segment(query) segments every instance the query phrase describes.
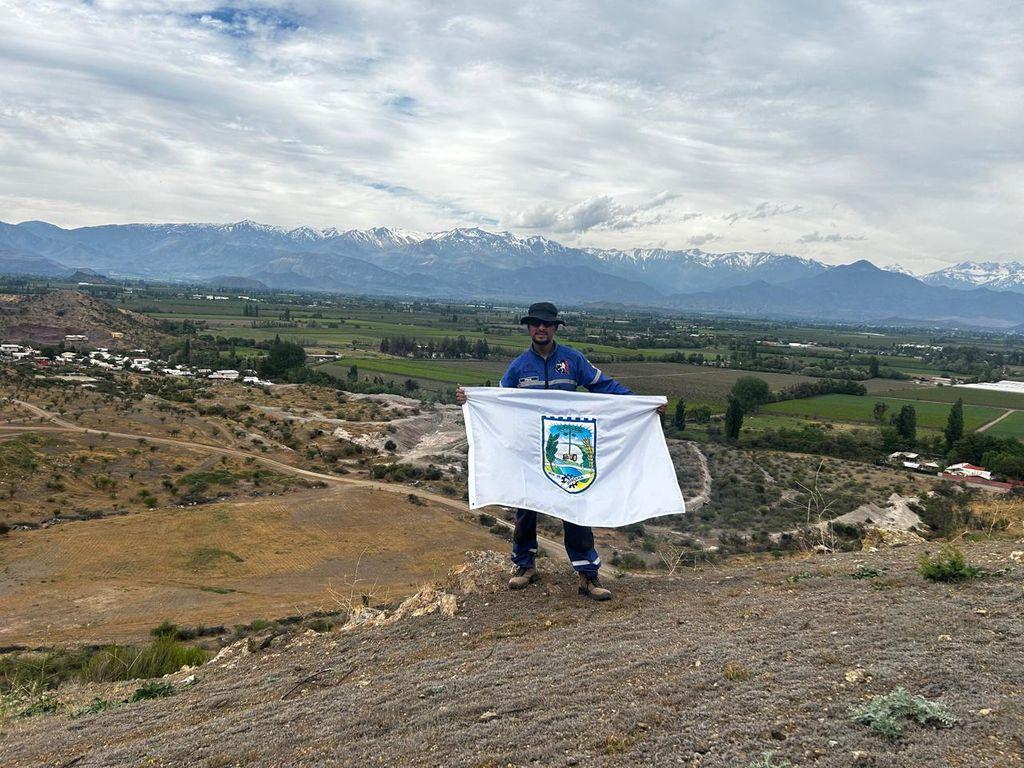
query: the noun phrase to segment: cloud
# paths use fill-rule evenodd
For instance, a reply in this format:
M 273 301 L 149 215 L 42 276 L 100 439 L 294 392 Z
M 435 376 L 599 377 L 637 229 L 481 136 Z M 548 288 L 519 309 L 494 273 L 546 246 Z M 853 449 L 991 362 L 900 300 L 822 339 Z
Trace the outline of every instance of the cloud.
M 720 239 L 720 236 L 710 232 L 702 235 L 696 235 L 689 238 L 687 242 L 692 246 L 699 247 Z
M 504 226 L 527 229 L 541 229 L 558 233 L 582 233 L 593 229 L 618 230 L 634 229 L 649 224 L 657 223 L 664 220 L 664 214 L 651 213 L 674 200 L 679 195 L 663 192 L 648 200 L 632 206 L 619 203 L 607 195 L 590 198 L 560 209 L 544 205 L 538 205 L 522 211 L 511 213 L 501 221 Z M 700 214 L 685 214 L 691 218 Z
M 831 233 L 823 235 L 816 231 L 803 235 L 795 241 L 802 244 L 813 243 L 832 243 L 844 241 L 863 241 L 867 239 L 864 235 L 843 235 L 836 233 Z
M 752 221 L 796 213 L 802 210 L 801 205 L 771 204 L 767 202 L 762 202 L 750 210 L 744 211 L 738 211 L 723 215 L 722 218 L 730 223 L 730 227 L 740 221 Z
M 702 0 L 687 2 L 685 14 L 669 3 L 596 4 L 581 25 L 579 4 L 474 1 L 370 3 L 365 0 L 124 0 L 0 2 L 0 219 L 51 219 L 62 226 L 136 220 L 160 221 L 257 219 L 277 224 L 350 227 L 386 224 L 425 231 L 493 223 L 615 247 L 702 237 L 688 221 L 727 223 L 729 249 L 810 249 L 820 241 L 801 239 L 808 233 L 855 232 L 870 240 L 875 257 L 919 269 L 998 253 L 1019 254 L 1019 214 L 1024 204 L 1024 77 L 1024 6 L 999 0 L 933 5 L 849 0 L 813 5 L 789 1 L 741 6 Z

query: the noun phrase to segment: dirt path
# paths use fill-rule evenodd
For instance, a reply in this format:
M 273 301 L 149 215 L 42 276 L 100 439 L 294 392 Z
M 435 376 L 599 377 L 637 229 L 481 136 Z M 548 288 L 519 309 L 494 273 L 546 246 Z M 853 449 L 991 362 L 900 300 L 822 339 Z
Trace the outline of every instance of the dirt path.
M 695 442 L 688 441 L 686 443 L 695 454 L 700 464 L 702 473 L 702 488 L 700 493 L 692 499 L 686 500 L 687 512 L 698 512 L 710 499 L 712 487 L 712 480 L 706 456 Z
M 984 432 L 1012 414 L 1018 412 L 1018 409 L 1010 409 L 995 419 L 977 428 L 976 432 L 980 433 Z
M 342 477 L 300 468 L 266 457 L 235 449 L 175 439 L 86 428 L 67 421 L 35 405 L 21 400 L 13 399 L 14 403 L 51 422 L 58 427 L 30 426 L 0 426 L 0 431 L 7 430 L 21 432 L 38 430 L 43 431 L 69 431 L 136 440 L 143 439 L 151 443 L 169 445 L 221 455 L 253 460 L 283 473 L 322 481 L 330 484 L 356 486 L 389 493 L 403 495 L 414 494 L 421 498 L 430 500 L 461 512 L 468 512 L 468 505 L 461 501 L 439 494 L 403 485 L 392 485 L 369 480 Z M 561 553 L 564 544 L 539 536 L 537 541 L 552 553 Z M 496 518 L 498 523 L 511 529 L 514 525 L 500 518 Z

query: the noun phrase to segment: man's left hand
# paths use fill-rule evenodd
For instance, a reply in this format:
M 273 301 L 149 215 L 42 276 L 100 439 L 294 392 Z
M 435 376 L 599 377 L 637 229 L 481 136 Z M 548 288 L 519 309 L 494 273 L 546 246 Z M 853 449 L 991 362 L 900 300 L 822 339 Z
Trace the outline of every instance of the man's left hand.
M 661 405 L 656 409 L 659 414 L 663 414 L 666 412 L 667 408 L 667 403 L 662 405 Z

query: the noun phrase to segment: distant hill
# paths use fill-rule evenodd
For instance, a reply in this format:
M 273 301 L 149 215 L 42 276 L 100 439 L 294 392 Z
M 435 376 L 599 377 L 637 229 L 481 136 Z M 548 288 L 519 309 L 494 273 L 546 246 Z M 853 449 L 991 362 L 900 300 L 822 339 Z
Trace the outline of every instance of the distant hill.
M 0 247 L 17 254 L 6 269 L 0 257 L 0 272 L 12 273 L 29 265 L 41 270 L 73 265 L 117 276 L 178 281 L 191 280 L 243 290 L 278 289 L 439 298 L 478 298 L 525 303 L 541 296 L 558 302 L 582 305 L 612 305 L 804 319 L 887 323 L 893 318 L 938 325 L 1003 328 L 1019 325 L 1024 313 L 1017 288 L 1024 290 L 1024 268 L 1019 264 L 963 265 L 919 279 L 896 268 L 881 270 L 866 261 L 837 267 L 787 254 L 764 252 L 707 253 L 700 250 L 639 249 L 615 250 L 572 248 L 540 236 L 525 237 L 468 227 L 424 235 L 380 227 L 368 230 L 288 229 L 246 221 L 229 224 L 131 224 L 65 229 L 34 220 L 15 225 L 0 223 Z
M 68 268 L 44 256 L 39 255 L 19 250 L 14 250 L 0 247 L 0 274 L 56 277 L 65 275 L 69 272 Z
M 57 344 L 67 335 L 86 335 L 90 346 L 129 347 L 147 347 L 166 341 L 169 337 L 159 330 L 159 324 L 149 317 L 117 307 L 76 290 L 57 290 L 46 293 L 19 297 L 8 296 L 0 304 L 0 337 L 6 342 L 44 344 Z M 117 339 L 113 334 L 124 334 Z
M 673 297 L 674 306 L 682 309 L 719 311 L 747 315 L 788 317 L 810 319 L 832 318 L 886 324 L 900 317 L 903 321 L 996 328 L 1012 328 L 1024 315 L 1024 296 L 1015 293 L 978 289 L 967 291 L 928 285 L 908 275 L 881 269 L 863 260 L 851 264 L 830 268 L 816 275 L 775 286 L 760 282 L 712 293 Z

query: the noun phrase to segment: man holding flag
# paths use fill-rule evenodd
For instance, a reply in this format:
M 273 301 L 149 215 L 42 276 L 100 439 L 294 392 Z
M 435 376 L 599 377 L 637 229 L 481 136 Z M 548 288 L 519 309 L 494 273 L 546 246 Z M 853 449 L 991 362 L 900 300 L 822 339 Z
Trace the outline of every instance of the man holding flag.
M 502 388 L 513 388 L 576 391 L 580 385 L 593 393 L 623 395 L 633 395 L 632 391 L 604 374 L 590 363 L 582 353 L 568 346 L 556 344 L 554 340 L 559 325 L 563 324 L 556 307 L 550 302 L 533 303 L 520 323 L 526 325 L 531 339 L 531 346 L 512 362 L 499 383 Z M 598 577 L 601 560 L 595 548 L 592 528 L 563 520 L 565 549 L 579 578 L 579 594 L 601 601 L 611 599 L 611 592 L 602 586 Z M 508 587 L 514 590 L 523 589 L 540 578 L 534 564 L 538 548 L 536 511 L 522 508 L 516 510 L 512 558 L 515 568 Z M 460 385 L 456 391 L 457 402 L 463 406 L 467 400 L 467 394 Z M 657 411 L 665 412 L 664 404 Z

